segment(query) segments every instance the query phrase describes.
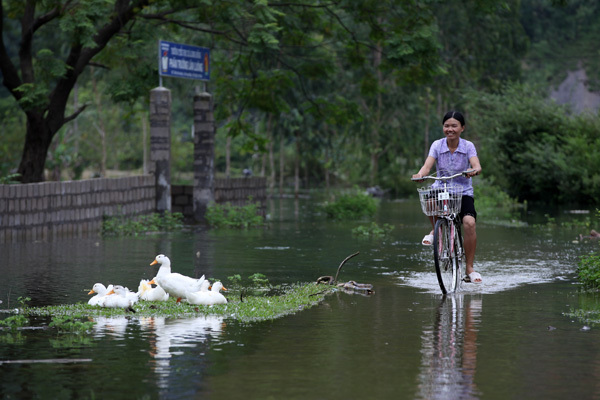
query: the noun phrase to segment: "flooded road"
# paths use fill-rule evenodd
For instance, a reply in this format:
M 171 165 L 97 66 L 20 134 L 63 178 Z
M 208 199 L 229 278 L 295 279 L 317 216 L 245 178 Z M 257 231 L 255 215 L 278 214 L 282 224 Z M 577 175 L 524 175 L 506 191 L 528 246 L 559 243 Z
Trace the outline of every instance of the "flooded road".
M 31 297 L 30 305 L 54 305 L 88 301 L 87 292 L 95 282 L 113 282 L 136 288 L 140 279 L 152 279 L 157 269 L 148 265 L 159 252 L 171 257 L 174 271 L 226 280 L 228 276 L 262 273 L 274 284 L 313 281 L 324 275 L 334 275 L 341 261 L 350 254 L 361 252 L 345 264 L 338 279 L 374 284 L 376 292 L 370 296 L 340 292 L 330 296 L 318 306 L 274 321 L 246 324 L 219 317 L 183 319 L 126 317 L 97 319 L 93 332 L 83 337 L 58 336 L 40 328 L 11 333 L 0 331 L 0 398 L 14 398 L 241 399 L 345 399 L 352 398 L 419 399 L 600 398 L 600 330 L 564 315 L 584 302 L 595 302 L 593 295 L 579 294 L 576 279 L 577 256 L 597 249 L 597 243 L 574 242 L 575 232 L 559 229 L 511 228 L 479 222 L 476 268 L 483 276 L 483 285 L 463 284 L 459 295 L 442 297 L 434 273 L 431 249 L 419 245 L 428 224 L 416 201 L 384 202 L 376 219 L 396 226 L 388 239 L 353 238 L 350 230 L 361 223 L 326 221 L 308 200 L 271 202 L 269 228 L 249 231 L 210 231 L 121 239 L 86 238 L 39 243 L 0 244 L 0 309 L 16 306 L 19 296 Z M 41 327 L 49 321 L 41 319 L 30 324 Z

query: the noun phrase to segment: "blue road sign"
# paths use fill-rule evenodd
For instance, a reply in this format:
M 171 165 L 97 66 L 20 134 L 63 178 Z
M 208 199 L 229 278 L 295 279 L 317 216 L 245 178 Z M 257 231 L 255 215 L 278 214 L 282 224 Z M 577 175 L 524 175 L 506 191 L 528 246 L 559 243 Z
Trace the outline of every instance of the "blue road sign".
M 210 75 L 209 65 L 210 55 L 209 49 L 200 47 L 170 42 L 159 40 L 159 76 L 165 76 L 201 80 L 210 80 Z

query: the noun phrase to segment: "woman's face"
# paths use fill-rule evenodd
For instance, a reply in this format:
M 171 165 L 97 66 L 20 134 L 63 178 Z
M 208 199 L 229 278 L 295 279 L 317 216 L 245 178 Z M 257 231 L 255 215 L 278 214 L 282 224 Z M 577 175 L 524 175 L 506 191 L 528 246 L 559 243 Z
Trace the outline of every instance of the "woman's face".
M 460 137 L 460 135 L 464 130 L 464 128 L 459 121 L 453 118 L 450 118 L 444 122 L 443 127 L 443 131 L 445 136 L 449 139 L 456 139 Z

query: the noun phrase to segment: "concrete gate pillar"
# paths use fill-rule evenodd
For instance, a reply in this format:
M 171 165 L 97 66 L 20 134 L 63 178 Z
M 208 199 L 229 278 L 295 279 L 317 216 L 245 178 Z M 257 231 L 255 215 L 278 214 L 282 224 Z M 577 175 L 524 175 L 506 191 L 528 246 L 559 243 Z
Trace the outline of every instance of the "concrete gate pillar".
M 156 212 L 163 213 L 166 211 L 171 212 L 171 180 L 170 173 L 171 113 L 171 91 L 163 87 L 158 87 L 150 91 L 150 154 L 149 173 L 155 175 L 156 193 Z

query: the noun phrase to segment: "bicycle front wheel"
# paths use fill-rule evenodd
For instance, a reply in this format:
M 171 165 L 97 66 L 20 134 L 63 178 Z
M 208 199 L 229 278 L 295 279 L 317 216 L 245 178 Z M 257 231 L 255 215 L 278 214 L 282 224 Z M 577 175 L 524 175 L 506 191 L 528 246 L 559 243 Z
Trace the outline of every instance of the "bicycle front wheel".
M 436 273 L 441 291 L 445 294 L 454 292 L 458 289 L 459 281 L 458 261 L 457 259 L 455 237 L 455 224 L 449 223 L 447 219 L 439 218 L 435 224 L 433 245 L 434 249 L 434 258 Z

